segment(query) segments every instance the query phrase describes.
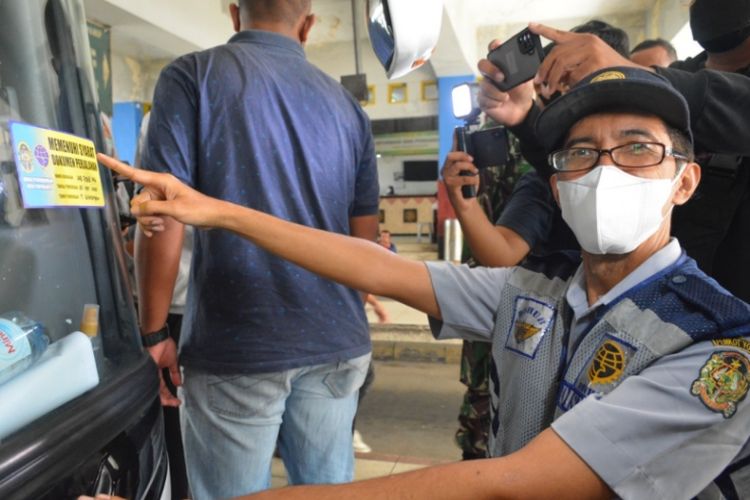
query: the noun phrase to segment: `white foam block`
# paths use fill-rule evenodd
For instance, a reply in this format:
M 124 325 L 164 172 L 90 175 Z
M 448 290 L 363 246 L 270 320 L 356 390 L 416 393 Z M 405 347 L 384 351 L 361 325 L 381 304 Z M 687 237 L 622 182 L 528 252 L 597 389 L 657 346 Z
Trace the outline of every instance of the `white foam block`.
M 36 363 L 20 374 L 0 386 L 0 440 L 40 417 L 98 385 L 99 381 L 91 340 L 83 332 L 74 332 L 57 341 L 52 342 Z

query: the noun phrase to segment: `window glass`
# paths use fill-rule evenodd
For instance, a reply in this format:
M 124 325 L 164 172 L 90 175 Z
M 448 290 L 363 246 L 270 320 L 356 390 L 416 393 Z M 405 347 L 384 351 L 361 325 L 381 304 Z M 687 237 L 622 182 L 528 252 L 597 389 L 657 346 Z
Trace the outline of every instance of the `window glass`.
M 24 209 L 19 189 L 9 123 L 17 121 L 87 137 L 97 142 L 98 118 L 91 85 L 91 71 L 80 0 L 22 1 L 0 1 L 0 401 L 22 397 L 33 409 L 15 420 L 11 427 L 25 424 L 110 378 L 127 363 L 140 356 L 129 289 L 125 276 L 118 229 L 112 213 L 112 194 L 108 176 L 103 177 L 108 208 L 66 208 Z M 0 440 L 14 429 L 4 424 L 6 417 L 4 408 L 17 413 L 19 408 L 0 404 Z M 74 333 L 84 329 L 89 335 Z M 88 304 L 88 312 L 84 321 L 84 310 Z M 91 370 L 92 353 L 95 367 Z

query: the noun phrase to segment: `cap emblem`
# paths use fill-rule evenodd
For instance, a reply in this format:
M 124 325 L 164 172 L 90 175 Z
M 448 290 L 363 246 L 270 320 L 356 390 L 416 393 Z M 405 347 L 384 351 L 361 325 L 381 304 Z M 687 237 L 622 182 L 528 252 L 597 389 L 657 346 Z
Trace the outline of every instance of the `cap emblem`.
M 590 83 L 594 83 L 602 81 L 622 79 L 626 79 L 625 74 L 619 71 L 607 71 L 598 75 L 591 80 Z

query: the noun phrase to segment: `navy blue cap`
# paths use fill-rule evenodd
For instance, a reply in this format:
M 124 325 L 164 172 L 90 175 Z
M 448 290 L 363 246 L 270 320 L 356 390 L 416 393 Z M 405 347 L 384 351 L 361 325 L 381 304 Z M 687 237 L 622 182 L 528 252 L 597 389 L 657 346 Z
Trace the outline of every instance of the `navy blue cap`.
M 688 106 L 684 97 L 663 77 L 650 71 L 632 67 L 613 67 L 603 69 L 590 74 L 564 94 L 551 102 L 541 113 L 536 123 L 536 134 L 546 151 L 550 153 L 560 148 L 571 127 L 581 119 L 594 113 L 625 109 L 654 115 L 659 117 L 670 126 L 685 133 L 692 143 L 692 136 Z

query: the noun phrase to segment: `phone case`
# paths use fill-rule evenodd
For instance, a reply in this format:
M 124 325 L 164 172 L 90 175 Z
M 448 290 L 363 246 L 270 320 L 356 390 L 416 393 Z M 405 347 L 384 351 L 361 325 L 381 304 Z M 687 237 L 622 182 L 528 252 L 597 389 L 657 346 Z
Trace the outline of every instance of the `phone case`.
M 474 158 L 474 165 L 479 169 L 496 166 L 502 166 L 506 165 L 509 159 L 509 152 L 507 131 L 505 127 L 495 127 L 487 129 L 479 130 L 472 133 L 470 138 L 471 146 L 471 154 Z
M 500 90 L 507 91 L 533 78 L 544 56 L 540 38 L 538 35 L 531 33 L 528 29 L 524 29 L 497 48 L 489 52 L 487 59 L 498 67 L 505 76 L 505 80 L 501 82 L 492 81 Z

